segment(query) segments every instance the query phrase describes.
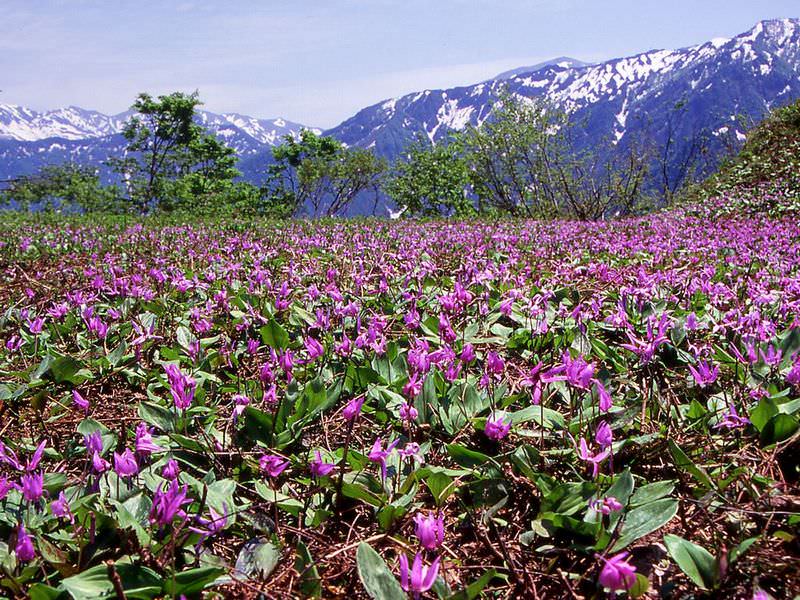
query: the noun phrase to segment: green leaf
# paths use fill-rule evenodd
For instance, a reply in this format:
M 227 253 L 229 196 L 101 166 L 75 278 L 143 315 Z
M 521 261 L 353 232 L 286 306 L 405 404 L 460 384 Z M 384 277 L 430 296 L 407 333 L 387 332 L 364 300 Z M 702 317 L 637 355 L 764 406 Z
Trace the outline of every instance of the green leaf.
M 259 330 L 263 341 L 267 345 L 273 348 L 280 349 L 286 349 L 289 345 L 290 339 L 288 334 L 284 328 L 273 319 L 269 319 L 271 320 Z
M 490 456 L 467 448 L 459 444 L 447 444 L 447 450 L 451 457 L 460 465 L 465 467 L 472 468 L 479 466 L 489 461 L 494 462 L 494 461 Z
M 207 566 L 180 572 L 175 574 L 173 578 L 166 578 L 164 581 L 163 591 L 171 596 L 176 597 L 182 594 L 188 596 L 195 596 L 227 571 L 223 568 Z
M 253 538 L 244 544 L 237 558 L 235 566 L 235 573 L 250 578 L 266 579 L 274 569 L 280 558 L 280 550 L 274 543 L 263 538 Z
M 441 472 L 434 472 L 425 479 L 426 484 L 434 498 L 437 506 L 442 506 L 446 500 L 458 487 L 453 484 L 455 480 L 446 474 Z
M 175 415 L 168 409 L 162 406 L 149 402 L 140 402 L 138 408 L 139 417 L 148 424 L 155 426 L 165 432 L 171 432 L 175 431 Z
M 496 575 L 495 569 L 490 568 L 478 579 L 467 586 L 467 588 L 460 592 L 451 596 L 448 600 L 473 600 L 478 597 L 485 588 Z
M 62 581 L 59 588 L 65 590 L 76 600 L 86 600 L 107 598 L 115 595 L 114 585 L 109 577 L 107 565 L 97 565 L 78 574 L 67 578 Z M 162 577 L 149 568 L 126 563 L 118 563 L 114 566 L 119 576 L 127 598 L 148 600 L 162 594 Z
M 673 457 L 676 467 L 689 473 L 700 483 L 707 488 L 714 488 L 713 482 L 707 473 L 702 469 L 696 465 L 674 441 L 669 440 L 668 444 L 670 452 Z
M 35 583 L 27 590 L 30 600 L 55 600 L 65 595 L 65 591 L 40 583 Z
M 771 417 L 761 431 L 760 439 L 763 444 L 773 444 L 788 439 L 798 428 L 798 424 L 797 419 L 792 416 L 785 414 L 777 414 Z
M 764 429 L 771 418 L 779 412 L 774 401 L 770 398 L 762 398 L 754 409 L 750 411 L 750 420 L 754 427 L 760 432 Z
M 317 567 L 306 545 L 300 540 L 297 545 L 296 559 L 294 567 L 300 578 L 300 590 L 303 596 L 317 598 L 321 597 L 322 593 L 321 581 Z
M 614 545 L 611 551 L 616 552 L 623 549 L 633 542 L 665 525 L 676 515 L 678 507 L 678 501 L 671 498 L 665 498 L 636 508 L 627 513 L 620 531 L 620 537 Z
M 634 507 L 649 503 L 667 496 L 674 490 L 675 484 L 673 480 L 665 480 L 644 485 L 636 490 L 632 495 L 630 499 L 630 505 Z
M 634 482 L 629 469 L 625 469 L 622 473 L 617 476 L 612 486 L 605 492 L 604 496 L 608 497 L 610 496 L 615 498 L 621 503 L 623 507 L 627 506 L 633 490 Z M 610 514 L 609 521 L 609 528 L 613 529 L 623 514 L 615 511 Z
M 643 597 L 648 591 L 650 583 L 647 577 L 640 573 L 636 573 L 636 580 L 634 584 L 628 592 L 629 596 L 634 599 Z
M 753 544 L 761 538 L 759 536 L 755 536 L 747 539 L 742 542 L 736 546 L 732 549 L 729 555 L 729 562 L 732 563 L 739 559 Z
M 406 600 L 407 596 L 392 573 L 379 554 L 372 549 L 367 543 L 363 542 L 358 545 L 357 556 L 357 565 L 359 576 L 367 594 L 375 600 Z
M 685 574 L 697 585 L 703 589 L 712 589 L 716 586 L 718 570 L 718 566 L 714 556 L 702 547 L 678 536 L 668 534 L 663 537 L 669 554 Z

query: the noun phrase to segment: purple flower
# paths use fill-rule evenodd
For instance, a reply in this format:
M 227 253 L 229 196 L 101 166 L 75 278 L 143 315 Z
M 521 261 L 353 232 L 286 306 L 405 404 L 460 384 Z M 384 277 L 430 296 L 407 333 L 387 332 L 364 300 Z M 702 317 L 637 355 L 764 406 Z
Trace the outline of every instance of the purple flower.
M 623 506 L 614 496 L 609 496 L 604 498 L 595 500 L 590 503 L 590 507 L 594 510 L 605 515 L 622 510 Z
M 597 442 L 601 449 L 610 448 L 613 442 L 613 433 L 611 427 L 604 421 L 597 426 L 595 433 L 595 441 Z
M 423 386 L 424 381 L 420 379 L 418 373 L 414 371 L 409 377 L 408 381 L 403 388 L 403 392 L 407 397 L 412 399 L 418 396 L 422 392 Z
M 751 422 L 748 418 L 739 416 L 734 404 L 730 404 L 727 411 L 723 415 L 714 427 L 715 428 L 720 428 L 724 427 L 729 429 L 745 427 Z
M 74 523 L 74 517 L 71 512 L 69 503 L 63 491 L 60 491 L 58 498 L 51 503 L 51 513 L 58 518 L 64 518 L 68 519 L 70 523 Z
M 72 390 L 72 395 L 73 403 L 87 415 L 90 409 L 90 405 L 88 401 L 82 397 L 80 393 L 76 390 Z
M 39 472 L 40 473 L 27 473 L 21 476 L 21 483 L 22 493 L 25 500 L 30 503 L 35 503 L 43 496 L 43 474 Z
M 502 417 L 493 413 L 486 421 L 484 432 L 487 437 L 492 440 L 499 441 L 508 435 L 511 427 L 511 421 L 505 422 Z
M 174 458 L 170 458 L 165 465 L 162 470 L 162 477 L 169 480 L 176 480 L 178 477 L 180 472 L 180 468 L 178 463 Z
M 304 342 L 305 348 L 308 354 L 309 358 L 309 362 L 312 362 L 318 358 L 323 357 L 325 352 L 324 348 L 317 340 L 310 336 L 306 336 Z
M 90 434 L 84 436 L 84 444 L 87 450 L 88 454 L 98 453 L 102 453 L 103 449 L 103 442 L 102 437 L 100 431 L 95 431 Z
M 121 454 L 116 452 L 113 453 L 114 461 L 114 471 L 121 477 L 130 477 L 138 473 L 139 469 L 134 454 L 131 450 L 126 448 Z
M 377 462 L 380 464 L 382 480 L 386 478 L 387 471 L 386 460 L 392 451 L 399 442 L 399 439 L 397 439 L 387 445 L 386 450 L 382 449 L 382 441 L 377 437 L 368 456 L 369 460 L 373 462 Z
M 20 522 L 17 532 L 17 540 L 15 548 L 15 553 L 18 560 L 25 562 L 31 561 L 35 556 L 35 552 L 32 539 L 25 530 L 24 525 Z
M 310 462 L 310 469 L 313 476 L 318 478 L 329 475 L 333 470 L 335 466 L 333 463 L 327 463 L 323 461 L 320 450 L 316 450 L 315 453 L 315 457 Z
M 695 368 L 691 365 L 687 366 L 698 385 L 702 388 L 714 383 L 717 379 L 719 372 L 719 367 L 715 366 L 714 365 L 713 370 L 707 361 L 703 360 L 698 362 L 697 368 Z
M 269 476 L 274 478 L 279 476 L 289 465 L 289 461 L 277 455 L 263 455 L 259 460 L 259 468 Z
M 497 378 L 501 376 L 505 368 L 505 363 L 498 353 L 491 351 L 486 354 L 485 368 L 488 374 Z
M 463 348 L 461 354 L 459 358 L 463 363 L 469 363 L 473 362 L 476 358 L 475 350 L 473 345 L 469 343 L 466 343 Z
M 400 573 L 401 587 L 407 592 L 413 592 L 417 600 L 423 592 L 430 590 L 437 577 L 440 559 L 438 556 L 429 567 L 423 566 L 421 553 L 416 553 L 410 572 L 407 558 L 405 554 L 401 554 L 399 559 L 400 563 Z
M 160 486 L 155 492 L 149 517 L 150 523 L 156 523 L 162 526 L 170 525 L 177 515 L 185 519 L 186 514 L 182 507 L 192 501 L 187 498 L 188 490 L 187 485 L 180 487 L 174 479 L 167 488 Z
M 611 558 L 607 559 L 600 555 L 596 556 L 604 563 L 598 581 L 602 586 L 611 590 L 612 592 L 620 590 L 628 591 L 632 588 L 636 581 L 636 568 L 625 561 L 629 554 L 628 552 L 622 552 Z
M 402 420 L 409 423 L 415 421 L 418 416 L 418 411 L 414 406 L 407 402 L 405 402 L 400 406 L 399 411 L 400 416 Z
M 233 396 L 234 407 L 233 412 L 234 421 L 238 420 L 238 418 L 245 410 L 246 406 L 250 404 L 250 399 L 246 395 L 242 394 L 237 394 Z
M 580 439 L 579 457 L 583 460 L 590 463 L 592 465 L 593 473 L 593 478 L 597 478 L 599 471 L 599 466 L 610 454 L 610 448 L 606 448 L 600 452 L 596 453 L 592 453 L 588 448 L 588 444 L 584 438 Z
M 94 452 L 92 459 L 92 466 L 95 472 L 99 474 L 104 472 L 108 470 L 111 466 L 109 462 L 102 458 L 98 452 Z
M 5 477 L 0 477 L 0 501 L 2 501 L 7 495 L 9 491 L 16 486 Z
M 175 406 L 180 410 L 187 410 L 192 404 L 197 383 L 192 377 L 183 374 L 177 365 L 173 364 L 166 364 L 164 367 L 170 386 L 171 393 Z
M 135 441 L 136 453 L 145 457 L 154 452 L 159 452 L 163 450 L 162 448 L 154 443 L 152 439 L 152 430 L 148 429 L 147 424 L 142 422 L 136 427 Z
M 429 550 L 433 550 L 439 547 L 443 543 L 444 537 L 444 520 L 442 516 L 435 516 L 431 515 L 425 516 L 421 513 L 417 513 L 414 517 L 415 529 L 415 535 L 419 538 L 421 546 Z
M 365 397 L 361 397 L 350 400 L 342 411 L 342 414 L 345 420 L 352 421 L 356 419 L 359 415 L 361 411 L 363 405 L 365 401 Z
M 595 385 L 598 395 L 599 405 L 599 409 L 603 412 L 608 412 L 611 408 L 613 404 L 611 396 L 608 392 L 603 384 L 599 380 L 595 379 Z
M 220 532 L 227 526 L 228 520 L 228 513 L 227 506 L 223 503 L 223 514 L 217 513 L 213 508 L 209 508 L 211 519 L 206 519 L 199 516 L 195 519 L 200 527 L 194 526 L 189 527 L 190 530 L 201 535 L 198 545 L 203 543 L 204 541 Z

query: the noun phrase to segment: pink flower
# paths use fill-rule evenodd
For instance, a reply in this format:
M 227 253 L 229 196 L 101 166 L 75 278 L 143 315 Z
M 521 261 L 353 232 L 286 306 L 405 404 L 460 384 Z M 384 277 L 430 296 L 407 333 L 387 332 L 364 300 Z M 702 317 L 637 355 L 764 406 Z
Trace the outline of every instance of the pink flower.
M 365 401 L 365 397 L 361 396 L 363 397 L 351 399 L 342 411 L 342 414 L 345 420 L 352 421 L 356 419 L 360 414 L 363 405 Z
M 289 465 L 289 461 L 282 458 L 282 457 L 275 455 L 263 455 L 259 460 L 259 468 L 269 476 L 274 478 L 279 476 Z
M 412 405 L 407 402 L 401 405 L 399 409 L 399 413 L 402 420 L 410 423 L 416 420 L 418 416 L 418 412 L 416 408 Z
M 422 555 L 418 552 L 415 556 L 410 572 L 407 558 L 405 554 L 401 554 L 399 559 L 400 563 L 400 571 L 401 587 L 407 592 L 413 592 L 417 600 L 423 592 L 430 590 L 437 577 L 440 559 L 438 556 L 429 567 L 424 567 L 422 563 Z
M 596 499 L 590 503 L 590 507 L 594 510 L 605 515 L 622 510 L 623 506 L 614 496 L 609 496 L 602 499 Z
M 627 591 L 631 589 L 636 581 L 636 568 L 625 561 L 629 554 L 628 552 L 622 552 L 611 558 L 607 559 L 600 555 L 596 555 L 604 564 L 598 579 L 600 585 L 613 591 L 623 590 Z
M 716 381 L 719 373 L 719 367 L 715 366 L 714 365 L 713 370 L 707 361 L 703 360 L 698 362 L 697 368 L 695 368 L 691 365 L 687 366 L 689 370 L 697 383 L 701 388 L 710 385 Z
M 82 397 L 80 393 L 76 390 L 72 390 L 72 395 L 73 403 L 87 415 L 90 409 L 90 405 L 88 401 Z
M 333 470 L 335 466 L 333 463 L 328 463 L 323 461 L 320 450 L 316 450 L 314 459 L 310 463 L 310 468 L 311 472 L 314 477 L 323 477 L 329 475 Z
M 610 448 L 613 442 L 613 433 L 611 427 L 604 421 L 597 426 L 595 433 L 595 439 L 601 449 Z
M 18 560 L 25 562 L 31 561 L 35 556 L 35 552 L 32 539 L 25 530 L 24 526 L 21 522 L 18 527 L 17 536 L 17 540 L 15 548 L 15 553 Z
M 587 441 L 583 438 L 580 439 L 579 457 L 583 460 L 590 463 L 592 465 L 593 473 L 593 478 L 597 478 L 599 471 L 599 466 L 610 454 L 610 447 L 596 454 L 589 451 Z
M 142 422 L 137 425 L 135 437 L 135 445 L 137 453 L 145 457 L 154 452 L 159 452 L 163 450 L 162 448 L 154 443 L 152 439 L 152 433 L 147 427 L 146 423 Z
M 130 477 L 138 472 L 139 468 L 132 450 L 126 448 L 121 454 L 116 452 L 113 453 L 114 461 L 114 471 L 121 477 Z
M 505 422 L 502 417 L 493 413 L 487 420 L 486 422 L 484 431 L 486 436 L 490 439 L 498 441 L 507 436 L 511 427 L 511 421 Z
M 387 449 L 383 450 L 380 438 L 376 438 L 372 448 L 368 455 L 369 461 L 380 463 L 382 479 L 385 479 L 387 471 L 386 460 L 392 451 L 399 442 L 399 439 L 397 439 L 387 445 Z
M 69 503 L 63 491 L 60 491 L 58 498 L 51 503 L 51 513 L 58 518 L 64 518 L 68 519 L 70 523 L 74 523 L 74 517 L 71 512 Z
M 431 515 L 425 516 L 421 513 L 417 513 L 414 517 L 415 529 L 415 535 L 419 538 L 421 546 L 429 550 L 434 550 L 442 544 L 444 539 L 444 520 L 442 516 L 435 516 Z

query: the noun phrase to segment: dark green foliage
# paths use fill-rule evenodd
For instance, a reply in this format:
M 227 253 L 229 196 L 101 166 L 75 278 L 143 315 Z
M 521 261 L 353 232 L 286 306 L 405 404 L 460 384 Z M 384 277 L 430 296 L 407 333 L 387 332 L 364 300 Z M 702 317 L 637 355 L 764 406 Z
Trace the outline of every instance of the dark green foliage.
M 231 192 L 236 196 L 232 181 L 241 174 L 234 168 L 238 160 L 235 151 L 205 131 L 194 120 L 196 107 L 201 104 L 196 94 L 175 93 L 155 98 L 146 93 L 141 93 L 131 108 L 137 114 L 126 123 L 123 133 L 128 142 L 126 158 L 112 160 L 111 164 L 124 178 L 131 206 L 138 212 L 153 210 L 172 211 L 182 209 L 192 210 L 225 200 Z
M 476 210 L 471 199 L 469 169 L 458 138 L 447 144 L 431 145 L 424 137 L 418 137 L 406 150 L 403 160 L 397 162 L 391 178 L 386 185 L 386 191 L 396 204 L 405 207 L 410 215 L 429 217 L 443 215 L 463 217 L 474 214 Z
M 284 143 L 272 149 L 274 163 L 268 167 L 268 179 L 264 190 L 267 212 L 280 216 L 291 216 L 306 213 L 312 216 L 330 216 L 341 214 L 360 193 L 370 190 L 377 192 L 381 177 L 386 169 L 385 161 L 377 157 L 369 150 L 346 147 L 332 137 L 320 136 L 309 130 L 302 130 L 299 140 L 290 135 L 284 136 Z
M 42 211 L 67 210 L 76 210 L 86 212 L 119 212 L 121 208 L 121 201 L 117 187 L 102 187 L 96 169 L 69 163 L 58 165 L 49 165 L 42 168 L 38 173 L 20 178 L 10 183 L 9 187 L 0 194 L 0 205 L 8 205 L 14 202 L 20 209 L 27 210 L 34 209 Z
M 773 111 L 759 124 L 749 132 L 744 146 L 737 156 L 725 164 L 713 175 L 700 185 L 688 191 L 686 195 L 691 200 L 728 194 L 734 191 L 750 188 L 759 188 L 763 191 L 772 191 L 790 198 L 800 198 L 800 100 Z

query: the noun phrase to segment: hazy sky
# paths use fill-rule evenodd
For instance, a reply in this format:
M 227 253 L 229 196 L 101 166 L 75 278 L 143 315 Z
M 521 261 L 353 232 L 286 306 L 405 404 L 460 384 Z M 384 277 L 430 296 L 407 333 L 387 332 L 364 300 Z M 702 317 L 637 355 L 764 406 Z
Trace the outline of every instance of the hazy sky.
M 331 127 L 364 107 L 385 98 L 419 90 L 474 83 L 508 69 L 564 55 L 592 62 L 658 48 L 680 47 L 741 33 L 765 18 L 800 16 L 799 0 L 385 0 L 187 0 L 2 0 L 0 31 L 0 103 L 24 104 L 39 110 L 74 105 L 111 113 L 126 109 L 139 91 L 160 93 L 198 89 L 207 109 L 218 112 L 238 112 L 262 118 L 279 116 L 313 126 Z

